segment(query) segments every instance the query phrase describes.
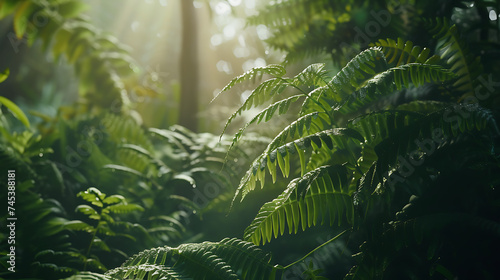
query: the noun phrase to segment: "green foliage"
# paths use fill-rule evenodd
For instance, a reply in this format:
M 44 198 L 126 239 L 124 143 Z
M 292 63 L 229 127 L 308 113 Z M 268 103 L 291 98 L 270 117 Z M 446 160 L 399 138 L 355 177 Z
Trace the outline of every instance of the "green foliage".
M 480 106 L 471 89 L 479 87 L 471 81 L 482 70 L 478 61 L 467 57 L 465 44 L 458 39 L 456 27 L 449 27 L 446 22 L 438 21 L 431 33 L 436 34 L 437 48 L 433 56 L 430 49 L 419 47 L 408 41 L 381 40 L 357 55 L 333 77 L 314 64 L 302 73 L 316 73 L 287 79 L 282 72 L 259 84 L 248 99 L 229 119 L 226 127 L 243 111 L 270 102 L 271 104 L 243 126 L 233 139 L 235 145 L 249 125 L 267 121 L 288 110 L 292 101 L 303 100 L 302 107 L 296 119 L 278 133 L 261 155 L 256 158 L 241 181 L 234 198 L 245 198 L 260 180 L 260 188 L 268 188 L 278 180 L 278 169 L 282 174 L 282 180 L 291 177 L 289 184 L 277 198 L 264 204 L 251 224 L 245 231 L 244 239 L 257 245 L 266 243 L 285 234 L 298 234 L 298 230 L 325 224 L 352 230 L 365 241 L 360 248 L 359 265 L 353 267 L 347 279 L 404 279 L 409 277 L 424 278 L 435 273 L 446 275 L 462 275 L 464 270 L 453 262 L 463 262 L 453 251 L 454 241 L 446 238 L 448 230 L 458 229 L 468 232 L 473 236 L 484 234 L 496 237 L 497 219 L 491 220 L 488 213 L 498 212 L 490 200 L 479 213 L 465 206 L 458 211 L 452 202 L 458 199 L 466 206 L 467 198 L 456 194 L 452 188 L 459 188 L 478 198 L 495 191 L 490 187 L 498 181 L 498 175 L 488 176 L 481 181 L 476 173 L 490 174 L 498 163 L 495 142 L 499 134 L 495 113 Z M 428 197 L 417 216 L 409 216 L 413 197 Z M 400 258 L 407 258 L 413 254 L 421 265 L 400 267 Z M 459 223 L 462 218 L 481 227 L 471 231 Z M 428 249 L 427 255 L 421 255 L 417 247 L 422 241 Z M 397 98 L 411 91 L 418 100 Z M 422 99 L 431 85 L 438 93 Z M 475 272 L 486 275 L 490 269 L 477 266 Z M 463 182 L 476 182 L 482 186 L 475 190 Z M 308 277 L 317 277 L 317 271 L 310 267 Z M 465 96 L 469 96 L 470 103 L 458 104 Z M 464 181 L 451 180 L 452 176 L 459 176 Z M 405 206 L 401 201 L 409 199 L 411 204 Z M 265 180 L 266 173 L 271 174 L 272 180 Z M 293 1 L 285 1 L 283 5 L 292 5 Z M 237 78 L 239 82 L 245 80 L 244 75 Z M 448 195 L 453 198 L 434 199 Z
M 88 220 L 93 222 L 91 224 L 78 220 L 73 220 L 64 224 L 64 229 L 72 231 L 82 231 L 88 233 L 91 237 L 88 245 L 84 254 L 85 260 L 84 271 L 89 263 L 96 265 L 98 270 L 105 271 L 105 267 L 100 262 L 96 256 L 91 256 L 92 249 L 95 248 L 106 251 L 112 251 L 106 243 L 103 237 L 108 237 L 117 236 L 124 237 L 133 242 L 137 240 L 129 234 L 117 233 L 112 229 L 118 227 L 129 229 L 138 226 L 126 221 L 118 221 L 116 215 L 124 214 L 139 211 L 145 211 L 142 207 L 136 204 L 128 204 L 123 196 L 117 195 L 107 196 L 95 188 L 90 188 L 85 191 L 79 192 L 78 196 L 92 205 L 82 204 L 77 206 L 75 211 L 86 216 Z
M 354 222 L 354 211 L 352 197 L 353 190 L 349 190 L 348 173 L 345 167 L 339 166 L 322 166 L 303 175 L 302 177 L 292 180 L 288 186 L 282 194 L 272 201 L 267 203 L 260 209 L 259 213 L 250 226 L 246 229 L 244 234 L 245 240 L 250 240 L 255 244 L 260 244 L 261 238 L 263 243 L 277 237 L 284 234 L 286 228 L 291 232 L 297 233 L 300 224 L 303 231 L 309 227 L 316 226 L 318 219 L 321 219 L 321 224 L 325 224 L 325 219 L 328 219 L 331 227 L 337 219 L 339 225 L 345 222 L 352 225 Z
M 432 22 L 430 23 L 433 27 L 430 31 L 434 36 L 434 37 L 439 39 L 437 49 L 441 57 L 445 60 L 449 67 L 459 77 L 453 84 L 453 88 L 455 91 L 463 93 L 460 99 L 461 100 L 467 97 L 474 96 L 475 90 L 478 86 L 477 79 L 482 71 L 482 66 L 479 58 L 469 53 L 469 51 L 467 47 L 460 38 L 457 28 L 454 24 L 452 27 L 446 19 L 438 19 L 436 23 Z
M 14 116 L 18 119 L 28 128 L 30 127 L 30 124 L 28 119 L 22 110 L 10 100 L 4 97 L 0 96 L 0 103 L 2 104 L 10 110 Z
M 0 20 L 13 15 L 12 21 L 17 40 L 25 40 L 30 46 L 39 38 L 42 42 L 42 46 L 45 51 L 51 46 L 54 59 L 58 59 L 63 54 L 69 63 L 73 64 L 80 81 L 79 89 L 87 104 L 83 107 L 89 109 L 96 108 L 107 108 L 112 107 L 118 113 L 123 106 L 128 107 L 130 102 L 127 91 L 132 89 L 125 86 L 127 79 L 138 71 L 136 64 L 127 52 L 127 48 L 119 43 L 114 37 L 105 34 L 97 29 L 80 15 L 87 7 L 84 3 L 78 0 L 50 1 L 29 0 L 25 1 L 6 0 L 0 3 Z
M 12 116 L 27 123 L 23 112 L 6 98 L 0 101 L 11 113 L 1 114 L 0 167 L 18 171 L 16 210 L 26 220 L 19 226 L 20 272 L 16 278 L 78 279 L 283 279 L 295 266 L 332 241 L 345 242 L 338 237 L 349 234 L 347 243 L 342 243 L 347 251 L 356 251 L 345 279 L 435 279 L 463 277 L 468 278 L 495 279 L 499 276 L 494 261 L 500 245 L 498 147 L 497 109 L 493 84 L 486 84 L 477 50 L 469 50 L 455 27 L 446 20 L 401 22 L 411 13 L 420 14 L 436 9 L 442 1 L 407 1 L 410 7 L 401 7 L 393 1 L 378 1 L 371 6 L 365 1 L 278 1 L 269 4 L 270 9 L 251 19 L 251 24 L 265 24 L 276 34 L 268 41 L 272 47 L 289 51 L 287 59 L 294 60 L 315 51 L 333 54 L 336 62 L 351 59 L 336 74 L 327 73 L 324 63 L 312 64 L 293 77 L 287 77 L 284 66 L 274 65 L 253 69 L 231 81 L 221 92 L 235 90 L 240 83 L 261 81 L 226 123 L 223 133 L 236 118 L 249 109 L 267 106 L 241 127 L 232 140 L 208 134 L 197 134 L 179 126 L 163 129 L 142 127 L 135 115 L 116 115 L 128 101 L 125 79 L 135 71 L 124 48 L 77 16 L 84 8 L 80 1 L 4 1 L 0 3 L 0 19 L 12 14 L 15 35 L 31 42 L 37 38 L 57 57 L 63 56 L 74 65 L 81 82 L 80 90 L 90 104 L 85 108 L 65 110 L 39 127 L 40 133 L 26 130 L 14 132 L 9 125 Z M 199 241 L 212 239 L 202 228 L 200 220 L 230 202 L 229 194 L 234 193 L 232 210 L 237 199 L 248 201 L 259 183 L 262 189 L 282 192 L 262 206 L 244 233 L 243 240 L 228 237 L 218 242 Z M 386 29 L 372 38 L 394 30 L 400 34 L 427 24 L 434 40 L 421 39 L 421 32 L 412 35 L 418 41 L 429 42 L 429 48 L 422 48 L 404 39 L 381 39 L 352 58 L 352 51 L 369 43 L 346 44 L 356 37 L 354 24 L 368 26 L 372 9 L 386 9 L 392 18 Z M 303 234 L 314 227 L 339 234 L 288 266 L 275 265 L 270 254 L 257 246 Z M 294 115 L 293 119 L 270 140 L 245 173 L 239 169 L 256 149 L 245 134 L 247 127 L 270 121 L 283 114 Z M 310 262 L 301 275 L 308 279 L 324 279 L 322 270 Z M 446 13 L 454 9 L 469 9 L 461 3 L 452 2 L 441 10 Z M 7 267 L 8 244 L 1 242 L 2 265 Z M 50 19 L 46 25 L 36 27 L 34 15 L 43 15 Z M 492 5 L 476 0 L 478 10 Z M 88 112 L 95 105 L 112 109 Z M 478 97 L 479 90 L 488 90 L 488 97 Z M 311 240 L 314 235 L 306 233 L 302 241 Z M 234 178 L 242 178 L 236 190 Z M 139 87 L 132 87 L 139 92 L 149 92 Z M 396 7 L 403 14 L 395 18 Z M 214 193 L 206 192 L 216 185 Z
M 183 244 L 174 248 L 166 246 L 147 250 L 132 257 L 119 267 L 107 272 L 106 276 L 83 274 L 74 276 L 67 279 L 152 279 L 206 279 L 276 279 L 276 275 L 282 268 L 278 266 L 272 266 L 271 256 L 252 244 L 233 238 L 227 238 L 217 242 L 205 242 L 197 244 Z

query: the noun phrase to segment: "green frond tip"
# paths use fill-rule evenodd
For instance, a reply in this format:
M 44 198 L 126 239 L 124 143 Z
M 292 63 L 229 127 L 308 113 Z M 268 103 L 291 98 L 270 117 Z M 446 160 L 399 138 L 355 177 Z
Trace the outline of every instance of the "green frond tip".
M 232 80 L 216 95 L 212 101 L 218 97 L 222 93 L 230 89 L 237 84 L 241 83 L 245 81 L 251 80 L 255 81 L 260 78 L 265 74 L 267 74 L 276 77 L 281 77 L 286 74 L 286 70 L 282 65 L 273 64 L 263 67 L 259 67 L 253 68 L 241 75 L 237 77 Z
M 234 118 L 238 116 L 244 111 L 263 104 L 274 96 L 279 94 L 285 90 L 290 84 L 290 80 L 285 78 L 274 78 L 267 80 L 262 83 L 254 89 L 242 105 L 231 115 L 227 121 L 222 134 L 224 134 L 227 128 Z
M 121 266 L 107 272 L 106 274 L 118 279 L 124 279 L 128 277 L 133 277 L 133 279 L 148 279 L 155 275 L 160 275 L 165 278 L 160 279 L 183 279 L 187 278 L 204 280 L 205 279 L 243 279 L 245 280 L 276 279 L 277 272 L 283 268 L 281 266 L 271 264 L 272 259 L 270 254 L 266 253 L 251 243 L 234 238 L 227 238 L 217 242 L 206 242 L 194 244 L 194 243 L 183 244 L 175 248 L 171 248 L 167 246 L 146 250 L 134 256 L 128 260 Z
M 304 96 L 300 95 L 295 95 L 288 98 L 281 100 L 270 105 L 256 115 L 248 122 L 237 132 L 233 138 L 231 146 L 230 145 L 229 150 L 234 146 L 241 137 L 245 129 L 249 126 L 254 123 L 259 123 L 263 121 L 266 122 L 270 120 L 276 113 L 279 115 L 285 114 L 289 109 L 291 104 L 297 101 Z M 227 123 L 224 129 L 223 134 L 229 124 L 229 123 Z
M 272 201 L 267 203 L 260 209 L 258 214 L 249 227 L 245 230 L 244 239 L 252 242 L 257 245 L 264 244 L 272 239 L 284 234 L 286 227 L 290 234 L 293 232 L 297 233 L 300 227 L 304 230 L 309 227 L 315 226 L 320 219 L 323 225 L 326 219 L 332 226 L 336 219 L 339 225 L 345 222 L 352 224 L 354 220 L 353 202 L 349 188 L 350 182 L 348 178 L 348 172 L 346 168 L 342 166 L 323 166 L 307 173 L 302 177 L 292 180 L 283 193 Z

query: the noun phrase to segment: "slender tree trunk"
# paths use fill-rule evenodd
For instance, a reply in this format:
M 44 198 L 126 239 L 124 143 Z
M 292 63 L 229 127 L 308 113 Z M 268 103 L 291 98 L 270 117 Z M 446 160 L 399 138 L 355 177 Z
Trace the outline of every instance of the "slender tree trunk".
M 191 130 L 196 131 L 198 123 L 197 117 L 198 111 L 198 97 L 199 85 L 198 61 L 197 22 L 195 13 L 195 9 L 191 0 L 181 0 L 182 31 L 182 39 L 180 63 L 181 89 L 179 120 L 179 124 L 182 125 Z

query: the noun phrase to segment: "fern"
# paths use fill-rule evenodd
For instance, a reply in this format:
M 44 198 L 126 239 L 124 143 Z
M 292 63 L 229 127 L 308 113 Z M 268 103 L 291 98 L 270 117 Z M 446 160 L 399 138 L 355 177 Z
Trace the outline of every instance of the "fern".
M 422 86 L 426 83 L 435 82 L 444 82 L 450 80 L 456 76 L 453 73 L 446 69 L 438 65 L 434 65 L 415 63 L 411 63 L 396 67 L 395 67 L 376 75 L 371 79 L 366 82 L 365 86 L 353 93 L 348 100 L 338 111 L 345 114 L 354 112 L 367 105 L 371 104 L 382 97 L 393 94 L 395 90 L 400 90 L 403 88 L 410 88 L 410 84 L 416 87 Z
M 250 79 L 254 79 L 256 75 L 262 72 L 273 75 L 274 77 L 263 82 L 253 90 L 242 106 L 239 107 L 237 111 L 232 114 L 226 123 L 222 133 L 223 135 L 231 121 L 244 111 L 263 104 L 276 95 L 278 95 L 284 91 L 289 86 L 298 89 L 306 98 L 308 94 L 298 87 L 305 85 L 306 86 L 315 86 L 318 84 L 324 84 L 324 64 L 315 64 L 308 67 L 293 78 L 283 78 L 282 76 L 286 73 L 283 67 L 279 68 L 275 65 L 271 65 L 263 68 L 256 68 L 255 71 L 250 71 L 232 80 L 219 94 L 231 88 L 235 84 Z M 275 110 L 279 105 L 282 109 L 280 113 L 284 113 L 290 106 L 285 103 L 273 103 L 268 109 L 265 114 L 271 117 L 272 115 L 269 110 Z M 252 120 L 248 125 L 253 122 Z
M 377 46 L 381 48 L 385 55 L 388 63 L 397 67 L 403 65 L 411 63 L 431 64 L 435 64 L 440 61 L 440 57 L 436 55 L 430 56 L 430 49 L 426 48 L 422 48 L 418 46 L 414 46 L 411 41 L 405 41 L 399 37 L 398 40 L 389 39 L 385 40 L 381 39 L 371 46 Z
M 355 132 L 348 129 L 335 129 L 324 131 L 307 136 L 281 146 L 273 148 L 269 145 L 267 150 L 253 162 L 252 166 L 242 179 L 235 195 L 235 200 L 241 192 L 242 199 L 251 191 L 255 189 L 255 185 L 257 181 L 261 181 L 261 187 L 264 187 L 266 166 L 274 181 L 276 180 L 278 166 L 284 177 L 288 177 L 290 173 L 290 156 L 297 153 L 299 155 L 301 168 L 305 170 L 305 163 L 304 150 L 312 149 L 313 150 L 318 150 L 321 148 L 332 150 L 337 149 L 344 149 L 349 145 L 348 142 L 354 140 L 361 141 L 360 135 Z
M 217 242 L 205 242 L 197 244 L 183 244 L 176 248 L 168 247 L 162 247 L 144 251 L 134 256 L 128 260 L 121 266 L 105 273 L 113 279 L 120 279 L 134 277 L 131 279 L 144 279 L 155 276 L 167 279 L 183 279 L 189 277 L 193 279 L 276 279 L 276 274 L 283 268 L 271 264 L 271 256 L 265 253 L 253 244 L 232 238 L 232 239 L 227 238 Z
M 245 129 L 250 125 L 254 123 L 259 123 L 263 121 L 267 122 L 274 116 L 277 111 L 279 116 L 286 113 L 290 107 L 291 103 L 298 101 L 298 100 L 304 96 L 299 95 L 295 95 L 290 97 L 272 104 L 260 112 L 256 115 L 239 130 L 235 135 L 232 142 L 232 147 L 236 144 L 241 137 Z
M 259 211 L 259 213 L 244 233 L 245 239 L 259 245 L 261 241 L 264 245 L 268 240 L 270 242 L 273 236 L 276 238 L 284 233 L 287 227 L 290 233 L 294 232 L 297 233 L 300 224 L 303 231 L 308 227 L 316 226 L 317 220 L 321 218 L 322 225 L 328 215 L 329 217 L 329 222 L 332 226 L 337 218 L 339 226 L 344 221 L 350 224 L 353 224 L 354 214 L 351 193 L 347 176 L 347 172 L 346 168 L 339 166 L 323 166 L 305 174 L 300 178 L 294 179 L 280 196 L 272 201 L 265 204 Z
M 287 73 L 283 66 L 279 65 L 267 65 L 269 66 L 253 68 L 245 73 L 231 80 L 228 85 L 225 86 L 222 90 L 215 98 L 217 98 L 221 93 L 229 90 L 237 84 L 244 82 L 244 81 L 253 80 L 254 82 L 265 74 L 271 75 L 277 77 L 281 77 Z
M 475 57 L 469 54 L 468 48 L 466 46 L 460 38 L 456 26 L 450 26 L 449 22 L 445 19 L 437 19 L 436 22 L 429 22 L 428 24 L 433 26 L 430 31 L 438 41 L 437 49 L 441 57 L 449 66 L 450 70 L 454 72 L 459 77 L 452 85 L 457 92 L 462 93 L 460 100 L 468 96 L 472 96 L 477 85 L 476 82 L 482 68 L 479 57 Z

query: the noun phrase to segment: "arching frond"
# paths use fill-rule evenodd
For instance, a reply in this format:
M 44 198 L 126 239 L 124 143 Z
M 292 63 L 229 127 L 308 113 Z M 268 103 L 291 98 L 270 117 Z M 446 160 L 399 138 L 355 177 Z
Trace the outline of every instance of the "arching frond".
M 398 158 L 413 151 L 417 154 L 411 157 L 419 156 L 423 154 L 432 153 L 438 146 L 446 141 L 450 141 L 460 135 L 469 133 L 475 131 L 487 130 L 494 135 L 500 135 L 500 132 L 491 112 L 479 107 L 474 108 L 470 105 L 456 105 L 456 106 L 438 111 L 422 117 L 406 125 L 397 131 L 389 138 L 385 139 L 379 143 L 375 149 L 379 157 L 378 165 L 387 167 L 392 166 L 397 162 Z
M 437 51 L 438 51 L 441 57 L 449 66 L 451 71 L 455 73 L 459 78 L 453 84 L 455 90 L 464 95 L 461 96 L 472 96 L 476 87 L 476 80 L 482 69 L 479 57 L 475 57 L 469 53 L 468 49 L 464 42 L 460 39 L 459 34 L 455 25 L 450 26 L 448 20 L 438 18 L 435 22 L 433 21 L 428 22 L 428 25 L 432 26 L 430 31 L 438 41 Z
M 153 147 L 151 142 L 144 131 L 136 121 L 130 117 L 120 116 L 112 114 L 107 114 L 101 119 L 100 126 L 96 129 L 100 129 L 104 128 L 107 133 L 108 133 L 110 138 L 116 143 L 130 144 L 134 144 L 139 146 L 145 149 L 152 154 Z
M 350 141 L 363 141 L 362 137 L 357 132 L 350 129 L 333 129 L 316 133 L 296 140 L 272 149 L 268 149 L 255 160 L 250 168 L 242 179 L 236 192 L 234 199 L 241 194 L 242 199 L 251 191 L 255 189 L 256 182 L 260 180 L 262 188 L 264 186 L 266 167 L 272 176 L 274 182 L 276 179 L 278 166 L 284 177 L 288 177 L 290 173 L 290 162 L 292 154 L 298 154 L 301 167 L 304 171 L 306 163 L 304 152 L 306 150 L 318 150 L 323 147 L 330 150 L 345 149 Z
M 214 99 L 218 97 L 222 93 L 229 90 L 234 86 L 245 81 L 252 80 L 255 82 L 255 80 L 261 78 L 265 74 L 267 74 L 276 77 L 281 77 L 287 73 L 283 66 L 274 64 L 266 66 L 253 68 L 252 69 L 237 77 L 231 80 L 228 85 L 223 88 Z
M 263 104 L 275 96 L 283 92 L 286 88 L 291 87 L 298 89 L 304 97 L 308 97 L 307 93 L 300 88 L 303 87 L 317 87 L 325 84 L 325 78 L 324 64 L 314 64 L 307 67 L 293 78 L 286 78 L 282 77 L 285 72 L 275 74 L 274 77 L 263 82 L 254 89 L 242 105 L 231 115 L 226 123 L 222 133 L 223 134 L 233 119 L 240 115 L 244 111 Z M 266 115 L 266 121 L 270 119 L 278 107 L 280 108 L 279 112 L 281 114 L 287 111 L 291 102 L 295 102 L 302 95 L 297 95 L 297 99 L 292 97 L 276 102 L 260 113 L 251 121 L 246 125 L 252 124 L 257 119 L 261 121 L 263 116 Z M 236 78 L 225 87 L 231 87 L 233 82 L 239 78 Z M 250 76 L 253 77 L 254 73 L 250 71 Z
M 121 266 L 107 272 L 106 275 L 119 279 L 134 277 L 130 279 L 148 279 L 153 276 L 163 276 L 167 279 L 183 279 L 187 278 L 198 279 L 275 279 L 277 271 L 282 268 L 271 264 L 271 256 L 265 253 L 260 249 L 251 243 L 232 238 L 227 238 L 217 242 L 206 242 L 195 244 L 184 244 L 175 248 L 167 247 L 163 247 L 146 250 L 134 256 L 128 260 Z
M 280 235 L 284 234 L 286 227 L 290 233 L 297 232 L 300 225 L 303 231 L 308 227 L 315 226 L 320 218 L 322 225 L 328 216 L 330 225 L 333 225 L 336 219 L 339 225 L 345 221 L 350 224 L 353 224 L 354 215 L 352 197 L 349 188 L 350 183 L 348 177 L 348 173 L 345 167 L 339 166 L 323 166 L 307 173 L 300 178 L 294 179 L 280 196 L 272 201 L 267 203 L 260 209 L 258 214 L 249 227 L 245 230 L 244 238 L 259 246 L 262 239 L 263 244 L 271 241 L 272 237 L 276 238 Z
M 263 121 L 268 122 L 276 113 L 279 115 L 285 114 L 289 109 L 291 104 L 299 100 L 304 97 L 301 95 L 295 95 L 288 98 L 281 100 L 270 105 L 256 115 L 248 122 L 237 132 L 233 138 L 232 143 L 230 149 L 234 146 L 241 137 L 245 129 L 250 125 L 254 123 L 259 123 Z M 224 130 L 228 127 L 226 126 Z
M 426 83 L 439 82 L 443 82 L 454 78 L 455 74 L 444 68 L 438 65 L 434 65 L 418 63 L 411 63 L 395 67 L 376 75 L 372 79 L 368 80 L 363 87 L 351 94 L 347 102 L 338 111 L 342 113 L 349 113 L 354 112 L 358 109 L 379 99 L 384 96 L 392 94 L 397 90 L 401 90 L 403 88 L 409 88 L 410 84 L 416 87 L 422 86 Z
M 435 64 L 440 61 L 440 57 L 436 55 L 430 56 L 430 49 L 426 48 L 422 48 L 418 46 L 414 46 L 411 41 L 405 41 L 399 37 L 397 41 L 390 39 L 385 40 L 381 39 L 371 46 L 378 46 L 384 53 L 388 63 L 391 65 L 400 66 L 405 64 L 414 63 L 431 64 Z
M 369 143 L 378 143 L 384 139 L 390 137 L 398 130 L 416 121 L 422 117 L 423 115 L 415 112 L 395 111 L 380 111 L 364 115 L 361 116 L 350 121 L 347 127 L 355 130 Z
M 115 278 L 107 275 L 91 272 L 79 272 L 81 273 L 77 274 L 65 279 L 66 280 L 116 280 L 120 278 Z
M 374 77 L 379 72 L 387 69 L 387 64 L 383 53 L 378 48 L 371 48 L 362 52 L 355 57 L 330 80 L 327 85 L 321 87 L 309 94 L 311 97 L 304 101 L 302 113 L 309 113 L 315 111 L 324 111 L 325 109 L 334 108 L 338 106 L 349 97 L 352 92 L 360 89 L 366 81 Z M 323 105 L 318 106 L 315 102 L 319 102 Z

